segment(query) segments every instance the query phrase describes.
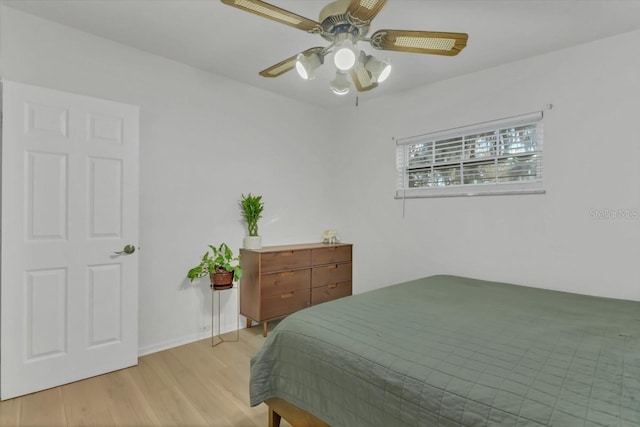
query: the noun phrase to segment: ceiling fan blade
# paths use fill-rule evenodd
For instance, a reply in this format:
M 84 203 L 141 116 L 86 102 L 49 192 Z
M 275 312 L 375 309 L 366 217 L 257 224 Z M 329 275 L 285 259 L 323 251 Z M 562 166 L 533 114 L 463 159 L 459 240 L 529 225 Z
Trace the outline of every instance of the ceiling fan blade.
M 352 0 L 346 12 L 352 17 L 359 21 L 366 23 L 370 22 L 380 11 L 386 3 L 387 0 Z
M 359 60 L 355 64 L 350 71 L 350 74 L 356 88 L 360 92 L 362 92 L 370 90 L 378 86 L 378 82 L 373 82 L 369 73 L 365 68 Z
M 258 73 L 264 77 L 271 77 L 269 78 L 277 77 L 289 71 L 294 68 L 298 55 L 298 54 L 286 59 L 263 70 Z M 325 49 L 322 47 L 313 47 L 302 52 L 306 57 L 312 53 L 322 52 Z
M 287 25 L 309 32 L 314 33 L 323 31 L 320 23 L 293 13 L 281 8 L 259 0 L 220 0 L 225 4 Z
M 371 44 L 375 49 L 407 52 L 453 56 L 457 55 L 467 44 L 468 34 L 464 33 L 435 32 L 421 31 L 388 30 L 383 29 L 375 32 L 371 37 Z

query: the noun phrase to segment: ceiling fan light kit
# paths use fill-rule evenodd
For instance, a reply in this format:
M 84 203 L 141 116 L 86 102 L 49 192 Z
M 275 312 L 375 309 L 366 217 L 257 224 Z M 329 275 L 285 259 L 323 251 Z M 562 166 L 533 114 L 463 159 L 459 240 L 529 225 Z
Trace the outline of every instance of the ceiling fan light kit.
M 311 48 L 263 70 L 259 74 L 265 77 L 276 77 L 285 73 L 295 67 L 302 79 L 309 80 L 314 79 L 314 70 L 324 63 L 324 57 L 332 52 L 336 74 L 329 86 L 336 95 L 348 94 L 351 85 L 347 77 L 348 73 L 359 92 L 371 90 L 387 79 L 391 71 L 391 64 L 389 59 L 380 60 L 366 53 L 358 48 L 358 42 L 369 42 L 373 49 L 450 56 L 455 56 L 467 45 L 468 35 L 463 33 L 398 30 L 378 30 L 369 39 L 367 36 L 371 22 L 384 6 L 387 0 L 338 0 L 330 3 L 321 10 L 319 22 L 304 17 L 260 0 L 220 0 L 225 4 L 314 34 L 318 34 L 329 42 L 328 46 Z

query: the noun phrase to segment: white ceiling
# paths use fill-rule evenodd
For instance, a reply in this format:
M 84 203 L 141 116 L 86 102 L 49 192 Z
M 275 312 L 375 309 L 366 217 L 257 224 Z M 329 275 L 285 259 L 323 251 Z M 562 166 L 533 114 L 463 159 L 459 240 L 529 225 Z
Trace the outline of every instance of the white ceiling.
M 322 38 L 225 5 L 216 0 L 3 0 L 7 6 L 35 15 L 254 86 L 305 102 L 329 108 L 354 103 L 356 92 L 340 97 L 332 94 L 327 85 L 333 76 L 328 63 L 317 70 L 315 81 L 302 81 L 294 70 L 274 79 L 258 76 L 259 71 L 310 47 L 327 45 Z M 464 32 L 469 34 L 468 46 L 456 57 L 375 51 L 366 43 L 360 43 L 360 48 L 379 57 L 390 57 L 394 69 L 388 80 L 370 92 L 359 94 L 360 100 L 410 90 L 414 87 L 606 37 L 640 29 L 640 0 L 390 0 L 372 23 L 370 34 L 379 29 L 396 29 Z M 327 0 L 270 0 L 275 5 L 315 20 Z M 633 45 L 628 53 L 637 55 L 638 47 Z

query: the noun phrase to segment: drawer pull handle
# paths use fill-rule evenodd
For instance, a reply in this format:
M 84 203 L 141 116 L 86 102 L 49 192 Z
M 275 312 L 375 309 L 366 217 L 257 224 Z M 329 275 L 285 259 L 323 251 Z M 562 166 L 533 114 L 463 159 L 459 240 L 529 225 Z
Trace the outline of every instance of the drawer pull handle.
M 281 299 L 285 299 L 292 298 L 294 296 L 294 292 L 288 292 L 290 293 L 283 294 L 279 297 L 281 297 Z
M 337 269 L 338 267 L 338 265 L 336 264 L 334 265 L 332 265 L 327 268 L 331 269 Z
M 330 289 L 334 289 L 338 287 L 338 284 L 329 284 L 328 287 Z
M 281 255 L 282 257 L 286 257 L 291 256 L 295 253 L 292 251 L 288 251 L 290 252 L 282 252 Z
M 284 277 L 288 276 L 292 276 L 296 273 L 292 272 L 284 272 L 280 273 L 280 276 Z

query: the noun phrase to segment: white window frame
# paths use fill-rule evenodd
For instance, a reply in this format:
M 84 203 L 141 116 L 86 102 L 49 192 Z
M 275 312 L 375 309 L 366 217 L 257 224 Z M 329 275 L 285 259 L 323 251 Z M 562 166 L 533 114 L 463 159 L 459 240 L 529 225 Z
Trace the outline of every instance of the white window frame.
M 543 140 L 542 111 L 427 134 L 403 138 L 396 140 L 396 199 L 435 197 L 497 195 L 526 194 L 543 194 Z M 488 134 L 495 133 L 496 138 L 513 128 L 519 128 L 525 126 L 533 126 L 535 143 L 524 151 L 511 154 L 499 153 L 498 147 L 489 154 L 476 158 L 477 144 L 473 153 L 466 151 L 465 142 L 469 137 L 477 138 L 478 134 Z M 524 180 L 510 181 L 500 181 L 498 167 L 515 158 L 535 159 L 535 173 L 517 177 Z M 459 168 L 459 183 L 433 182 L 428 179 L 423 187 L 410 184 L 410 175 L 418 169 L 428 173 L 442 167 L 453 169 Z M 477 183 L 464 183 L 464 171 L 471 169 L 472 165 L 481 163 L 485 164 L 495 162 L 496 175 L 495 182 Z M 417 147 L 425 148 L 429 155 L 423 156 L 416 164 L 415 157 L 411 159 L 411 150 L 415 151 Z M 445 160 L 437 159 L 439 150 L 444 151 L 447 142 L 446 150 L 453 150 L 454 160 Z

